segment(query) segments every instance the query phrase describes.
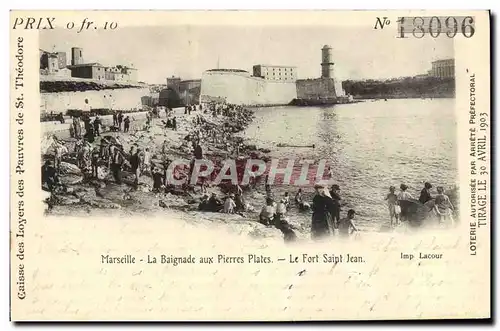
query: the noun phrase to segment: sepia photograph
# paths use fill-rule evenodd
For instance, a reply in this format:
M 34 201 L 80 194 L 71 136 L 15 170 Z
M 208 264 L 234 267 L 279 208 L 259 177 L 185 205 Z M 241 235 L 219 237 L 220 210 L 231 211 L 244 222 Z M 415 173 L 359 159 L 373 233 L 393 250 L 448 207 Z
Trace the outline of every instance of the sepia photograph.
M 407 232 L 431 227 L 444 232 L 459 220 L 456 140 L 454 47 L 452 39 L 399 40 L 389 35 L 382 48 L 380 39 L 373 39 L 368 28 L 241 26 L 173 26 L 169 27 L 135 27 L 81 34 L 60 30 L 40 32 L 40 119 L 42 127 L 42 183 L 48 214 L 88 216 L 102 211 L 123 217 L 176 212 L 195 222 L 223 223 L 239 231 L 240 224 L 257 236 L 271 236 L 289 241 L 368 232 L 392 231 Z
M 11 11 L 10 75 L 10 183 L 11 319 L 17 321 L 353 321 L 491 319 L 491 232 L 490 61 L 489 11 L 154 11 L 95 11 Z

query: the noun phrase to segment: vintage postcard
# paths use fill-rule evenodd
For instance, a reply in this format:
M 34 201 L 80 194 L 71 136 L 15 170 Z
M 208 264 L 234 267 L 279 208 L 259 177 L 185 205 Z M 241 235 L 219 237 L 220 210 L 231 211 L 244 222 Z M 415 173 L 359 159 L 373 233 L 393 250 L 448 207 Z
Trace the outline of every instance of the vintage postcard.
M 302 321 L 464 319 L 491 319 L 490 12 L 484 11 L 97 11 L 12 11 L 10 17 L 10 181 L 11 319 L 15 321 Z

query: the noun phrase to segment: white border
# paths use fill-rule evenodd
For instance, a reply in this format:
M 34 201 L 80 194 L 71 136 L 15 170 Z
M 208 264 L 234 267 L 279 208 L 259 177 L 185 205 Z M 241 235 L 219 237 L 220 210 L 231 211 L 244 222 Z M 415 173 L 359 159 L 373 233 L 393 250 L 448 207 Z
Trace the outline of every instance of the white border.
M 493 14 L 500 12 L 500 1 L 475 0 L 471 1 L 446 1 L 422 0 L 415 2 L 392 1 L 388 0 L 368 1 L 354 0 L 339 2 L 320 0 L 297 1 L 293 3 L 289 1 L 271 4 L 269 0 L 225 1 L 219 0 L 207 2 L 205 1 L 183 0 L 175 3 L 171 1 L 153 1 L 149 0 L 133 1 L 107 1 L 105 7 L 102 0 L 87 0 L 80 2 L 62 2 L 51 0 L 40 1 L 13 1 L 13 7 L 7 9 L 7 1 L 2 1 L 0 19 L 3 23 L 1 33 L 2 44 L 6 46 L 1 54 L 2 64 L 0 68 L 3 79 L 1 81 L 1 92 L 4 108 L 1 115 L 0 126 L 0 131 L 2 135 L 0 139 L 1 149 L 4 155 L 8 154 L 10 137 L 9 136 L 9 74 L 7 65 L 10 61 L 7 54 L 9 42 L 9 9 L 68 9 L 72 10 L 93 9 L 250 9 L 340 9 L 344 10 L 355 9 L 374 9 L 378 10 L 391 9 L 491 9 Z M 0 247 L 4 250 L 0 256 L 1 264 L 5 277 L 1 287 L 1 295 L 0 310 L 3 314 L 1 329 L 14 329 L 15 325 L 9 322 L 9 285 L 8 281 L 9 273 L 9 258 L 8 243 L 4 241 Z M 3 217 L 1 237 L 6 240 L 9 232 L 9 218 L 8 214 L 10 193 L 7 185 L 1 185 L 1 209 Z M 1 172 L 4 176 L 6 183 L 9 171 L 7 162 L 0 162 Z M 78 325 L 83 328 L 91 328 L 95 330 L 101 330 L 111 325 Z M 238 326 L 245 329 L 252 327 L 257 327 L 264 330 L 276 325 L 243 325 Z M 494 43 L 498 44 L 498 24 L 493 29 Z M 347 328 L 348 324 L 323 326 L 339 329 Z M 497 83 L 492 95 L 500 96 L 499 87 Z M 433 327 L 422 325 L 427 330 L 437 330 L 442 328 L 437 326 Z M 496 66 L 492 79 L 498 78 L 498 66 Z M 143 326 L 133 325 L 133 329 L 145 329 L 147 325 Z M 495 238 L 498 238 L 499 226 L 496 224 Z M 70 329 L 71 325 L 60 326 L 61 330 Z M 353 327 L 355 329 L 369 327 L 369 323 L 362 326 Z M 497 203 L 494 203 L 495 215 L 498 215 Z M 212 327 L 204 326 L 204 328 L 215 329 L 221 326 L 217 325 Z M 112 328 L 121 329 L 127 326 L 119 325 Z M 201 328 L 201 325 L 193 325 L 192 328 Z M 43 326 L 33 326 L 32 329 L 39 329 Z M 299 327 L 304 328 L 311 326 L 306 324 Z M 500 187 L 498 182 L 494 182 L 495 187 Z M 498 143 L 498 136 L 495 140 L 495 147 Z M 167 325 L 168 329 L 175 325 Z M 497 299 L 498 291 L 494 294 Z M 495 156 L 495 163 L 499 160 Z M 473 327 L 467 325 L 467 329 Z

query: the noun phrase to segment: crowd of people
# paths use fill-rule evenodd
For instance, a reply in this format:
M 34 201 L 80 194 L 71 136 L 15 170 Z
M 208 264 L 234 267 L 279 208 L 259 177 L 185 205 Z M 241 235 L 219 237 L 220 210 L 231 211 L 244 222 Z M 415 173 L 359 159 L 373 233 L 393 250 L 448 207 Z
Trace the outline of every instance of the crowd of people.
M 52 145 L 54 153 L 53 160 L 47 159 L 42 167 L 42 185 L 46 185 L 51 192 L 59 186 L 59 176 L 61 172 L 61 163 L 63 158 L 72 155 L 76 155 L 76 165 L 85 177 L 99 179 L 99 167 L 105 167 L 112 173 L 114 180 L 117 184 L 122 184 L 122 170 L 130 170 L 135 176 L 135 184 L 138 184 L 140 176 L 144 174 L 149 174 L 155 179 L 159 170 L 153 167 L 151 161 L 151 153 L 149 148 L 142 149 L 133 145 L 127 154 L 124 150 L 124 145 L 117 136 L 101 136 L 101 132 L 104 127 L 102 121 L 98 115 L 92 121 L 88 115 L 84 114 L 80 116 L 73 116 L 72 123 L 70 127 L 70 136 L 76 139 L 74 150 L 69 151 L 64 140 L 57 139 L 54 135 Z M 113 117 L 113 124 L 107 127 L 108 131 L 128 133 L 130 129 L 130 116 L 124 116 L 122 112 L 114 112 Z M 148 112 L 146 116 L 146 124 L 143 129 L 147 130 L 151 123 L 153 112 Z M 82 121 L 84 126 L 85 134 L 82 135 Z M 100 137 L 100 143 L 96 142 L 96 137 Z M 167 118 L 170 112 L 166 111 Z
M 71 136 L 77 139 L 73 151 L 69 152 L 65 142 L 54 137 L 53 145 L 54 155 L 53 160 L 46 160 L 42 167 L 42 184 L 52 193 L 60 186 L 61 163 L 64 157 L 70 154 L 76 155 L 76 164 L 85 178 L 104 180 L 103 169 L 109 170 L 116 184 L 122 184 L 123 170 L 134 175 L 133 186 L 137 188 L 143 175 L 152 178 L 152 193 L 168 193 L 175 189 L 167 180 L 167 170 L 171 160 L 168 154 L 170 142 L 165 140 L 155 152 L 149 147 L 141 148 L 136 144 L 132 144 L 129 151 L 125 151 L 119 135 L 102 135 L 104 128 L 103 122 L 98 115 L 92 120 L 87 115 L 73 117 L 71 128 Z M 278 199 L 274 196 L 266 175 L 265 182 L 266 201 L 258 214 L 258 221 L 264 225 L 277 227 L 284 235 L 286 241 L 296 240 L 295 227 L 286 220 L 290 211 L 293 207 L 300 213 L 311 213 L 311 235 L 314 240 L 337 234 L 348 236 L 359 230 L 354 223 L 356 211 L 352 209 L 347 210 L 345 217 L 341 217 L 341 208 L 346 205 L 340 197 L 340 186 L 336 184 L 329 188 L 318 184 L 314 186 L 315 194 L 311 201 L 306 201 L 301 187 L 296 193 L 292 202 L 288 192 Z M 191 164 L 185 175 L 190 179 L 196 159 L 203 159 L 204 152 L 202 144 L 208 144 L 225 152 L 228 156 L 239 157 L 242 140 L 234 136 L 235 132 L 244 129 L 245 125 L 251 121 L 252 112 L 236 105 L 211 103 L 203 105 L 187 105 L 183 111 L 187 116 L 196 111 L 196 116 L 191 116 L 192 128 L 183 141 L 191 150 Z M 239 185 L 233 185 L 223 190 L 225 197 L 219 198 L 216 193 L 209 193 L 207 181 L 202 178 L 199 183 L 202 196 L 198 207 L 200 211 L 246 215 L 243 213 L 255 211 L 246 201 L 244 191 Z M 399 193 L 395 194 L 395 187 L 391 186 L 385 199 L 388 205 L 391 227 L 398 225 L 400 221 L 407 221 L 408 215 L 404 201 L 414 201 L 405 184 L 401 184 Z M 433 198 L 430 192 L 431 184 L 426 182 L 419 199 L 421 204 L 427 204 L 432 200 L 432 208 L 442 221 L 449 219 L 453 220 L 452 213 L 454 207 L 441 186 L 437 188 L 438 194 Z M 113 124 L 106 128 L 110 132 L 130 133 L 131 118 L 117 111 L 113 116 Z M 164 130 L 178 130 L 178 120 L 171 109 L 165 108 L 165 120 L 161 120 Z M 151 128 L 154 118 L 162 117 L 159 109 L 155 108 L 146 114 L 145 125 L 140 129 L 147 131 Z M 248 189 L 255 189 L 265 175 L 251 178 Z M 181 188 L 186 192 L 195 188 L 187 184 Z M 222 119 L 222 124 L 212 120 L 216 118 Z M 86 133 L 82 135 L 81 121 Z
M 62 160 L 70 154 L 76 155 L 76 165 L 86 177 L 98 179 L 100 168 L 107 168 L 112 173 L 114 181 L 118 184 L 122 184 L 122 171 L 128 171 L 135 175 L 134 183 L 137 187 L 141 176 L 148 175 L 153 179 L 153 191 L 158 192 L 168 189 L 166 170 L 171 161 L 167 154 L 169 143 L 166 139 L 161 146 L 159 155 L 153 155 L 149 147 L 141 148 L 134 143 L 128 152 L 124 150 L 124 145 L 120 140 L 121 135 L 109 135 L 101 136 L 104 127 L 101 119 L 98 115 L 92 120 L 87 114 L 81 116 L 73 116 L 72 123 L 70 127 L 70 136 L 76 139 L 74 150 L 69 151 L 64 140 L 53 137 L 53 159 L 45 162 L 42 168 L 42 185 L 45 184 L 51 191 L 57 187 L 58 177 Z M 193 169 L 194 159 L 203 159 L 202 141 L 218 144 L 221 149 L 230 150 L 237 150 L 239 146 L 232 146 L 230 137 L 232 128 L 229 122 L 240 123 L 242 119 L 249 121 L 249 113 L 239 106 L 223 104 L 209 104 L 204 108 L 202 104 L 186 106 L 185 113 L 189 114 L 194 111 L 200 111 L 193 119 L 193 129 L 184 139 L 184 144 L 191 144 L 192 152 L 192 159 L 189 175 Z M 113 113 L 113 124 L 105 128 L 110 132 L 129 132 L 131 119 L 120 111 Z M 176 131 L 178 127 L 178 121 L 176 116 L 172 116 L 172 109 L 165 108 L 164 130 L 170 129 Z M 146 114 L 145 124 L 140 130 L 148 131 L 151 127 L 153 118 L 160 118 L 160 112 L 157 107 Z M 206 115 L 219 116 L 225 116 L 227 120 L 221 128 L 205 119 Z M 82 134 L 82 121 L 84 125 L 85 134 Z M 153 156 L 159 162 L 152 163 Z M 96 141 L 97 136 L 100 140 Z
M 448 195 L 446 195 L 443 186 L 436 187 L 437 195 L 433 197 L 431 193 L 432 184 L 426 181 L 421 191 L 418 202 L 423 205 L 428 206 L 429 211 L 434 212 L 441 224 L 446 222 L 454 224 L 453 211 L 454 213 L 454 207 Z M 391 227 L 397 226 L 402 221 L 407 221 L 409 211 L 407 202 L 414 203 L 416 201 L 412 195 L 408 192 L 408 186 L 405 184 L 401 184 L 399 193 L 395 194 L 396 188 L 390 185 L 389 192 L 385 198 L 388 205 Z

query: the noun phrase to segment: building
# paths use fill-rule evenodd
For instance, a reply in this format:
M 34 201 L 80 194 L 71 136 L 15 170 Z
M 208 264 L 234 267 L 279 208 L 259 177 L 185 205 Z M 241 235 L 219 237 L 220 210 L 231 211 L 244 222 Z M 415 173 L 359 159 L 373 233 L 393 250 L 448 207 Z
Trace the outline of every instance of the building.
M 67 68 L 71 70 L 71 77 L 99 80 L 106 80 L 105 67 L 99 63 L 86 63 L 88 64 L 83 64 L 71 65 Z
M 297 79 L 297 68 L 292 66 L 263 65 L 253 65 L 253 77 L 260 77 L 266 80 L 278 81 L 289 82 L 295 82 Z
M 345 103 L 348 98 L 342 88 L 341 81 L 335 78 L 334 65 L 331 46 L 325 44 L 321 50 L 321 77 L 311 79 L 297 79 L 297 67 L 287 66 L 265 65 L 253 65 L 253 74 L 241 69 L 213 69 L 203 72 L 200 96 L 201 102 L 222 101 L 230 103 L 245 105 L 283 105 L 292 103 L 315 104 L 326 104 Z
M 67 67 L 67 63 L 66 52 L 57 52 L 58 64 L 58 68 L 61 69 L 65 68 Z
M 430 76 L 442 78 L 451 78 L 455 77 L 455 63 L 454 59 L 443 59 L 441 60 L 433 61 L 432 63 L 432 67 L 429 73 Z
M 120 73 L 119 69 L 115 67 L 106 67 L 105 70 L 105 79 L 108 80 L 115 80 L 117 75 Z
M 74 47 L 72 47 L 71 50 L 72 56 L 71 61 L 71 65 L 79 65 L 84 64 L 83 56 L 82 52 L 83 52 L 82 48 Z
M 71 77 L 80 78 L 99 80 L 106 80 L 122 82 L 137 82 L 137 69 L 122 65 L 117 65 L 113 67 L 106 67 L 101 64 L 96 62 L 90 63 L 85 63 L 83 56 L 83 48 L 74 47 L 70 50 L 72 54 L 71 65 L 66 67 L 71 70 Z
M 144 105 L 151 107 L 157 106 L 159 103 L 159 97 L 160 93 L 151 93 L 151 95 L 144 96 L 141 98 L 141 102 L 143 106 Z
M 324 45 L 322 49 L 322 61 L 321 65 L 322 69 L 322 78 L 334 78 L 334 66 L 332 54 L 332 47 L 328 45 Z
M 199 103 L 202 80 L 201 79 L 183 80 L 179 77 L 173 76 L 167 79 L 167 86 L 160 91 L 159 101 L 159 105 L 164 106 L 171 107 L 175 107 Z
M 180 97 L 183 101 L 185 105 L 195 104 L 199 104 L 201 85 L 201 79 L 194 79 L 192 80 L 184 80 L 180 82 L 178 92 Z
M 191 80 L 183 80 L 178 84 L 179 92 L 181 92 L 188 91 L 193 89 L 198 88 L 201 86 L 201 79 L 195 79 Z
M 250 72 L 239 69 L 225 69 L 219 68 L 205 71 L 202 76 L 202 81 L 200 95 L 201 102 L 225 102 L 233 104 L 246 105 L 286 105 L 296 98 L 296 82 L 290 79 L 273 79 L 272 69 L 270 79 L 267 79 L 262 76 L 251 75 Z
M 133 82 L 137 82 L 138 80 L 138 70 L 135 68 L 129 67 L 125 67 L 125 71 L 127 72 L 128 76 L 128 81 Z
M 99 63 L 96 62 L 92 63 L 84 63 L 83 54 L 83 48 L 73 47 L 71 49 L 72 58 L 71 59 L 71 65 L 67 66 L 71 71 L 71 77 L 82 78 L 100 80 L 106 80 L 105 67 Z
M 179 77 L 171 76 L 173 77 L 167 78 L 167 88 L 170 88 L 176 91 L 179 91 L 179 87 L 181 82 L 181 78 Z
M 66 52 L 49 52 L 39 49 L 40 63 L 40 73 L 44 75 L 48 75 L 67 76 L 69 71 L 66 69 L 67 65 L 66 60 Z
M 65 68 L 67 66 L 66 59 L 66 53 L 64 52 L 50 52 L 39 49 L 40 63 L 40 69 L 49 69 L 49 71 L 56 71 L 59 69 Z
M 137 81 L 137 69 L 121 65 L 118 65 L 114 67 L 106 67 L 105 70 L 105 78 L 106 80 L 110 80 L 122 82 L 133 82 Z
M 322 102 L 331 103 L 336 101 L 339 96 L 343 95 L 343 92 L 340 81 L 335 79 L 334 66 L 332 51 L 332 47 L 325 44 L 321 50 L 321 77 L 319 78 L 297 80 L 297 98 L 308 101 L 317 102 Z
M 158 101 L 158 105 L 166 107 L 171 108 L 179 107 L 185 105 L 184 100 L 182 100 L 177 91 L 170 87 L 166 87 L 168 88 L 163 89 L 159 92 Z
M 50 54 L 48 55 L 47 64 L 47 69 L 49 74 L 54 74 L 59 68 L 59 60 L 57 54 Z

